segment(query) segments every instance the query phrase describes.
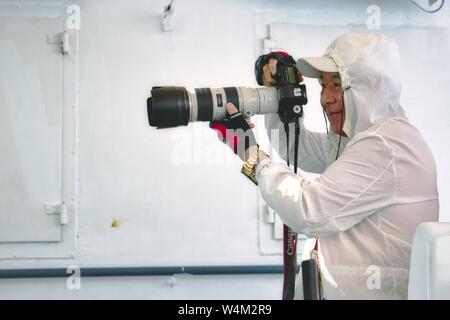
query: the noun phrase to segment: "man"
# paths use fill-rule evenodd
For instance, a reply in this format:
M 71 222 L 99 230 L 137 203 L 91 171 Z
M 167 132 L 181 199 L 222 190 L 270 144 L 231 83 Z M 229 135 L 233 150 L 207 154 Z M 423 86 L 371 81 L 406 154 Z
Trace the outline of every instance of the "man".
M 382 34 L 368 33 L 350 33 L 339 37 L 329 45 L 323 57 L 303 58 L 297 61 L 298 70 L 306 77 L 318 78 L 322 87 L 321 104 L 330 123 L 331 132 L 327 134 L 308 131 L 302 123 L 298 162 L 303 170 L 321 174 L 316 180 L 309 181 L 294 173 L 285 164 L 273 162 L 254 145 L 246 152 L 253 161 L 255 178 L 263 198 L 290 228 L 311 238 L 318 238 L 323 295 L 325 299 L 407 299 L 407 291 L 411 244 L 416 227 L 424 221 L 437 221 L 439 208 L 435 163 L 431 152 L 419 131 L 408 121 L 399 103 L 400 85 L 398 78 L 399 53 L 395 42 Z M 271 129 L 279 129 L 283 134 L 283 126 L 277 115 L 265 115 L 265 124 L 270 136 Z M 272 77 L 276 68 L 276 61 L 271 61 L 264 69 L 263 79 L 266 85 L 274 85 Z M 286 159 L 286 139 L 280 134 L 280 156 Z M 299 278 L 295 298 L 302 298 L 301 276 Z M 226 106 L 229 113 L 236 116 L 237 109 L 230 104 Z M 290 160 L 294 157 L 294 145 L 289 148 Z

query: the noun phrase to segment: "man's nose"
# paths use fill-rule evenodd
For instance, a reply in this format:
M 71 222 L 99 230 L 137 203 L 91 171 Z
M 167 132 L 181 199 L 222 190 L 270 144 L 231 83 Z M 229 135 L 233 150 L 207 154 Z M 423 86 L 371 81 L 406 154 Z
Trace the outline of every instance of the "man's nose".
M 324 91 L 323 96 L 323 103 L 324 107 L 328 107 L 336 102 L 336 100 L 333 94 L 329 93 L 331 92 Z

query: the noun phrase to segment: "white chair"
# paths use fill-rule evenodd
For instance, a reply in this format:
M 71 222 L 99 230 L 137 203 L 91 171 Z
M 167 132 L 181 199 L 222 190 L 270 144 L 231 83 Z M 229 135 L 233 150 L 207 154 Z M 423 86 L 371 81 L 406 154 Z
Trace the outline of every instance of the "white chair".
M 408 292 L 408 299 L 450 299 L 450 223 L 438 222 L 427 222 L 419 225 L 415 233 L 412 246 L 409 281 Z

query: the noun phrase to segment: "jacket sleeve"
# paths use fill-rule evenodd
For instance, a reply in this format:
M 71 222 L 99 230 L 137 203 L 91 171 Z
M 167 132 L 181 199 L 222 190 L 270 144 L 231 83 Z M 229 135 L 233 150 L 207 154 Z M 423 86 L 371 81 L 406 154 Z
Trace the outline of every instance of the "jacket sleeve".
M 336 146 L 331 143 L 327 138 L 327 134 L 318 132 L 314 132 L 307 130 L 303 123 L 303 116 L 300 120 L 300 124 L 301 132 L 299 142 L 299 151 L 298 166 L 303 170 L 308 172 L 319 173 L 324 172 L 326 168 L 332 161 L 331 157 L 336 154 Z M 271 143 L 280 157 L 286 161 L 287 150 L 286 143 L 287 142 L 283 124 L 280 120 L 278 114 L 268 114 L 264 116 L 266 130 Z M 293 163 L 294 155 L 294 138 L 295 132 L 294 125 L 292 122 L 289 128 L 289 140 L 290 144 L 289 149 L 289 158 L 292 164 Z
M 285 224 L 297 232 L 312 237 L 322 237 L 346 230 L 378 211 L 393 203 L 395 184 L 395 163 L 392 151 L 385 143 L 382 138 L 374 135 L 368 135 L 348 145 L 338 160 L 328 167 L 321 176 L 312 181 L 308 181 L 301 176 L 295 174 L 284 164 L 272 162 L 263 162 L 257 165 L 257 175 L 259 189 L 263 198 L 269 206 L 275 210 Z

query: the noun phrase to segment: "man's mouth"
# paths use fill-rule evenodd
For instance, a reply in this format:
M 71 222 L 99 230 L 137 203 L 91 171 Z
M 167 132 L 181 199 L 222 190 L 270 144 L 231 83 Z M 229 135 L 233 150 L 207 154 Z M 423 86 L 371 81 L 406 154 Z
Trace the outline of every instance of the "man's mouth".
M 331 118 L 329 119 L 334 118 L 341 115 L 341 112 L 332 112 L 328 114 L 328 117 Z

